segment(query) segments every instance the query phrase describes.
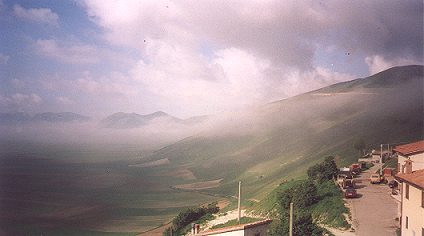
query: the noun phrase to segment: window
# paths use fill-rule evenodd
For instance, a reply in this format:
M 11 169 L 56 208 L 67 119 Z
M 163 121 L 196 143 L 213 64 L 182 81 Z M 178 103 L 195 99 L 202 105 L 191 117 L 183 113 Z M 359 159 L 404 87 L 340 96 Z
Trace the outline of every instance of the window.
M 424 208 L 424 191 L 422 191 L 421 196 L 422 194 L 421 203 L 421 207 Z
M 408 216 L 406 216 L 405 227 L 407 230 L 408 228 Z
M 409 199 L 409 184 L 406 184 L 405 189 L 405 198 L 408 199 Z

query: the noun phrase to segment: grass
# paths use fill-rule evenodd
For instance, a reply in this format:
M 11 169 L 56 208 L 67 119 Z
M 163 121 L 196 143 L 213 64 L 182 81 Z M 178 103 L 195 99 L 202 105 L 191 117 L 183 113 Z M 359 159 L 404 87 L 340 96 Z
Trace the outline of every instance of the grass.
M 235 226 L 241 224 L 246 224 L 253 223 L 264 219 L 257 218 L 245 217 L 241 217 L 240 220 L 240 224 L 237 219 L 231 220 L 225 223 L 216 225 L 210 228 L 213 229 L 217 229 L 226 227 Z
M 349 213 L 349 209 L 345 207 L 342 193 L 339 188 L 335 185 L 333 181 L 327 181 L 317 186 L 319 201 L 311 206 L 310 209 L 312 215 L 315 220 L 321 224 L 327 225 L 332 227 L 345 229 L 350 227 L 344 216 L 344 215 Z M 267 217 L 278 218 L 277 197 L 278 193 L 283 191 L 303 180 L 296 180 L 283 183 L 271 192 L 267 198 L 253 206 L 251 209 L 254 213 L 269 216 Z
M 344 215 L 349 213 L 349 209 L 344 205 L 343 196 L 341 190 L 335 185 L 333 181 L 327 181 L 317 186 L 319 198 L 320 198 L 319 202 L 312 206 L 312 214 L 314 218 L 320 223 L 326 225 L 336 228 L 346 229 L 351 227 L 346 220 Z

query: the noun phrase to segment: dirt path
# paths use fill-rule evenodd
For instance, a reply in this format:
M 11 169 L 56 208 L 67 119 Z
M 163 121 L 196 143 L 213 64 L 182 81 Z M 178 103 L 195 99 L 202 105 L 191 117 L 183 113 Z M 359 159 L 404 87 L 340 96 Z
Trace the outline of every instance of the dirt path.
M 390 190 L 387 185 L 370 184 L 368 180 L 371 174 L 377 170 L 379 166 L 377 165 L 367 171 L 363 172 L 360 178 L 365 179 L 357 185 L 358 189 L 357 189 L 359 197 L 355 199 L 348 199 L 347 202 L 351 207 L 353 222 L 353 226 L 358 236 L 366 236 L 370 235 L 377 236 L 396 236 L 395 230 L 400 223 L 394 219 L 399 216 L 398 209 L 398 202 L 390 196 Z

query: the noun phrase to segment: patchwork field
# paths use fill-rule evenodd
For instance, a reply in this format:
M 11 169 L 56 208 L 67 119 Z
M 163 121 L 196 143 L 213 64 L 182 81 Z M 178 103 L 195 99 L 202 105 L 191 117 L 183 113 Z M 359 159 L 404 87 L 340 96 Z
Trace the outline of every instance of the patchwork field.
M 145 165 L 136 165 L 141 160 L 140 151 L 128 152 L 127 148 L 120 152 L 106 148 L 81 151 L 79 147 L 75 147 L 74 157 L 69 146 L 61 152 L 57 147 L 46 147 L 46 149 L 31 149 L 27 147 L 20 150 L 7 149 L 1 153 L 0 166 L 0 229 L 7 234 L 21 235 L 133 235 L 144 232 L 149 235 L 151 230 L 168 223 L 181 210 L 221 199 L 217 197 L 202 194 L 180 191 L 169 187 L 181 183 L 188 177 L 179 171 L 167 172 L 162 165 L 169 164 L 165 161 L 160 161 Z M 150 168 L 156 166 L 156 171 Z

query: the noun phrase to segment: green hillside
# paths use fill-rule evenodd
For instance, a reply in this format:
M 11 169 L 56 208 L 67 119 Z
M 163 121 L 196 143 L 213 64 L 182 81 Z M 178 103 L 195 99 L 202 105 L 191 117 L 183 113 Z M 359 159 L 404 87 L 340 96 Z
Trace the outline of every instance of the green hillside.
M 155 151 L 144 150 L 141 144 L 112 145 L 106 144 L 92 145 L 43 143 L 37 142 L 0 142 L 0 185 L 0 204 L 3 208 L 0 224 L 0 231 L 13 235 L 131 235 L 142 233 L 151 236 L 153 231 L 163 229 L 180 212 L 190 208 L 225 199 L 235 199 L 239 179 L 243 182 L 243 205 L 259 211 L 272 211 L 276 192 L 291 186 L 289 180 L 304 178 L 308 167 L 322 161 L 328 155 L 336 156 L 336 160 L 341 166 L 356 161 L 358 153 L 353 147 L 354 141 L 361 137 L 371 149 L 382 143 L 408 142 L 423 139 L 423 66 L 406 66 L 393 68 L 370 77 L 337 84 L 294 97 L 264 105 L 260 108 L 228 117 L 214 117 L 221 122 L 207 122 L 202 132 Z M 331 199 L 313 206 L 313 214 L 334 205 Z M 333 190 L 329 187 L 320 189 L 320 195 L 327 195 Z M 28 116 L 18 113 L 17 117 L 24 121 Z
M 197 191 L 226 196 L 234 196 L 236 183 L 240 180 L 244 182 L 244 192 L 247 199 L 261 200 L 278 185 L 281 181 L 299 177 L 305 174 L 307 168 L 328 155 L 338 156 L 341 165 L 356 161 L 357 152 L 353 147 L 354 140 L 360 137 L 365 140 L 369 148 L 384 143 L 395 143 L 412 141 L 423 138 L 423 66 L 396 67 L 369 77 L 341 83 L 291 98 L 268 104 L 260 109 L 248 113 L 248 118 L 235 117 L 228 123 L 228 127 L 216 127 L 223 132 L 205 133 L 189 138 L 155 152 L 149 160 L 157 160 L 166 158 L 171 162 L 166 167 L 170 170 L 183 167 L 193 173 L 195 178 L 185 182 L 192 183 L 221 179 L 220 187 L 206 188 Z

